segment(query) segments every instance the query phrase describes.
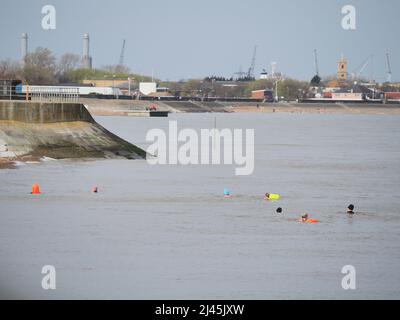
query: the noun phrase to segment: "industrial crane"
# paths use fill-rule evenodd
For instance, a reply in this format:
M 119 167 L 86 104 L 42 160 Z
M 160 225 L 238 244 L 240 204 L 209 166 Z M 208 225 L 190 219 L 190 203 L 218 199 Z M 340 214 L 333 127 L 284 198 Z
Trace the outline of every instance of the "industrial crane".
M 121 51 L 119 62 L 119 65 L 122 66 L 124 65 L 124 61 L 125 47 L 126 40 L 124 38 Z
M 256 59 L 257 51 L 257 46 L 255 46 L 252 59 L 251 64 L 248 71 L 247 76 L 250 80 L 250 78 L 254 78 L 255 77 L 254 75 Z
M 387 72 L 387 82 L 390 83 L 392 82 L 392 72 L 391 68 L 389 52 L 387 52 L 386 55 Z
M 242 71 L 242 67 L 240 65 L 239 71 L 233 74 L 236 75 L 238 80 L 244 81 L 248 81 L 256 79 L 255 78 L 254 72 L 255 72 L 256 57 L 257 53 L 257 46 L 255 46 L 252 58 L 251 64 L 247 72 Z
M 244 73 L 242 70 L 242 66 L 240 66 L 239 69 L 239 71 L 233 74 L 237 76 L 237 79 L 242 79 L 247 75 L 245 71 Z
M 363 63 L 360 68 L 356 69 L 359 71 L 354 73 L 352 75 L 353 80 L 358 80 L 363 72 L 373 59 L 373 55 L 370 55 Z
M 319 78 L 319 71 L 318 56 L 317 49 L 314 49 L 314 53 L 315 69 L 316 74 Z
M 311 81 L 311 84 L 314 86 L 319 86 L 321 84 L 321 80 L 322 80 L 320 76 L 319 75 L 319 69 L 318 58 L 317 49 L 314 49 L 314 56 L 315 70 L 315 74 Z

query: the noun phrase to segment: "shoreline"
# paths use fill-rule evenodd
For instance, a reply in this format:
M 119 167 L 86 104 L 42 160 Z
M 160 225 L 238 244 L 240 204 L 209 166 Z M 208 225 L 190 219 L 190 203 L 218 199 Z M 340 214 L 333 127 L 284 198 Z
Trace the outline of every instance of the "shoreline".
M 400 115 L 400 105 L 365 105 L 337 104 L 329 105 L 307 104 L 280 104 L 276 105 L 262 106 L 258 108 L 255 106 L 237 106 L 233 108 L 233 112 L 238 113 L 275 113 L 298 114 L 324 114 L 328 115 L 332 114 L 367 115 Z
M 18 156 L 10 158 L 1 158 L 0 156 L 0 170 L 3 169 L 15 169 L 18 167 L 17 163 L 21 162 L 26 164 L 30 162 L 39 163 L 42 161 L 42 157 L 30 155 L 24 155 L 22 156 Z
M 168 111 L 172 113 L 270 113 L 307 114 L 338 114 L 369 115 L 400 115 L 400 104 L 379 104 L 357 103 L 290 103 L 268 103 L 246 102 L 196 102 L 192 101 L 180 102 L 165 101 L 117 100 L 89 99 L 81 99 L 81 103 L 85 105 L 93 116 L 136 116 L 151 106 L 155 106 L 160 111 Z

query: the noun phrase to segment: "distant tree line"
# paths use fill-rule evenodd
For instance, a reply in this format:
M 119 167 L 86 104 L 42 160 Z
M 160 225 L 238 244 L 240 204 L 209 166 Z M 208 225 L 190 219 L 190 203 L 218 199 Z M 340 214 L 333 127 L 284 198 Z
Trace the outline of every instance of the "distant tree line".
M 241 98 L 250 97 L 253 90 L 273 90 L 275 95 L 276 85 L 275 87 L 276 82 L 271 79 L 265 80 L 265 79 L 246 82 L 240 82 L 224 83 L 223 81 L 219 82 L 211 82 L 205 79 L 199 80 L 192 79 L 192 80 L 177 82 L 164 82 L 160 83 L 161 86 L 168 87 L 171 93 L 176 96 L 204 98 L 213 97 L 236 98 Z M 289 100 L 295 100 L 307 90 L 309 86 L 309 82 L 296 80 L 288 78 L 278 82 L 278 97 L 284 97 Z
M 233 82 L 234 80 L 234 78 L 232 77 L 228 78 L 219 76 L 209 76 L 205 78 L 204 77 L 204 81 L 209 82 L 214 82 L 212 81 L 219 82 Z
M 29 84 L 40 85 L 54 85 L 62 83 L 78 83 L 85 79 L 111 79 L 115 78 L 120 79 L 134 78 L 135 81 L 149 81 L 150 77 L 143 76 L 131 73 L 128 67 L 119 65 L 111 65 L 105 66 L 100 69 L 81 69 L 81 56 L 70 53 L 65 53 L 58 60 L 55 56 L 49 49 L 40 47 L 33 52 L 28 54 L 25 59 L 24 63 L 18 62 L 8 59 L 0 61 L 0 79 L 19 79 Z
M 209 82 L 244 82 L 255 81 L 255 79 L 254 77 L 244 76 L 237 78 L 232 77 L 228 78 L 219 76 L 209 76 L 205 78 L 204 77 L 204 81 Z

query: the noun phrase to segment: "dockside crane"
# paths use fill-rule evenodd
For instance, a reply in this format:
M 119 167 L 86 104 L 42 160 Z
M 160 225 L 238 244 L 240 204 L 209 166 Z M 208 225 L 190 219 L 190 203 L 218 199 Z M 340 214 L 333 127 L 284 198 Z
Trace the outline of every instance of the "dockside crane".
M 386 54 L 387 73 L 387 82 L 390 83 L 392 82 L 392 73 L 390 61 L 390 56 L 388 51 Z
M 251 64 L 248 71 L 247 76 L 250 80 L 250 78 L 255 78 L 254 72 L 255 72 L 256 57 L 257 53 L 257 44 L 254 48 Z
M 355 80 L 359 80 L 360 77 L 363 72 L 366 68 L 371 62 L 373 58 L 373 55 L 370 55 L 357 70 L 359 71 L 357 71 L 352 74 L 353 81 Z
M 319 74 L 319 69 L 318 56 L 317 49 L 314 49 L 314 58 L 315 70 L 315 74 L 311 81 L 311 84 L 314 86 L 320 86 L 322 80 Z
M 314 54 L 315 70 L 316 74 L 319 78 L 319 69 L 318 58 L 318 54 L 317 49 L 314 49 Z
M 237 76 L 237 79 L 242 79 L 248 74 L 242 70 L 242 66 L 240 66 L 239 69 L 240 70 L 233 74 Z
M 125 49 L 126 40 L 124 38 L 121 51 L 119 62 L 119 65 L 122 66 L 124 65 L 124 61 Z

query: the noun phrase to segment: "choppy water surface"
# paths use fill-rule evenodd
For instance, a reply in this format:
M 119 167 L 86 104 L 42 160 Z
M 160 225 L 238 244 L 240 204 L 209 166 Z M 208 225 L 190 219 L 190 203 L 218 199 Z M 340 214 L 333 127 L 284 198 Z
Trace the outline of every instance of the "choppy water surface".
M 59 161 L 28 165 L 15 170 L 0 170 L 0 297 L 12 298 L 120 298 L 189 299 L 196 298 L 289 299 L 296 298 L 305 299 L 400 298 L 400 116 L 375 116 L 225 114 L 216 116 L 218 128 L 254 128 L 256 136 L 255 173 L 250 177 L 235 177 L 233 166 L 150 166 L 144 161 L 112 160 L 84 161 Z M 143 147 L 149 144 L 144 140 L 148 129 L 168 127 L 168 119 L 146 118 L 99 117 L 97 121 L 116 134 Z M 179 128 L 213 128 L 215 114 L 197 115 L 171 115 L 170 120 L 177 120 Z M 52 264 L 57 269 L 57 290 L 48 292 L 41 288 L 41 267 Z M 344 291 L 341 286 L 341 268 L 352 264 L 357 269 L 357 291 Z M 302 224 L 291 220 L 306 212 L 323 222 L 315 225 Z M 262 199 L 266 192 L 281 193 L 282 201 L 269 204 Z M 31 183 L 40 183 L 43 193 L 39 198 L 29 195 Z M 349 203 L 355 203 L 358 214 L 353 217 L 346 216 L 345 209 Z M 230 188 L 236 197 L 228 200 L 222 198 L 224 188 Z M 92 186 L 99 186 L 100 193 L 96 195 L 90 193 Z M 284 207 L 284 215 L 274 214 L 278 206 Z

